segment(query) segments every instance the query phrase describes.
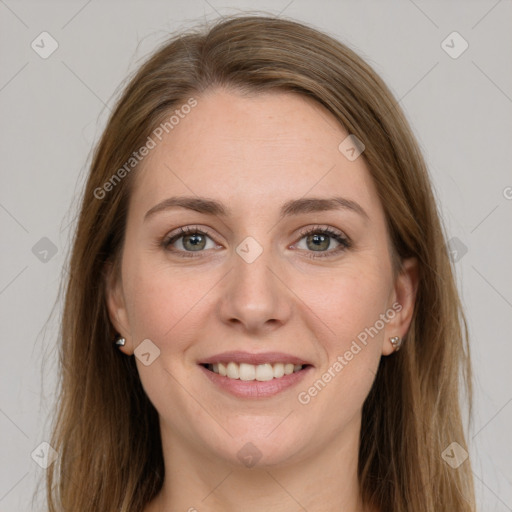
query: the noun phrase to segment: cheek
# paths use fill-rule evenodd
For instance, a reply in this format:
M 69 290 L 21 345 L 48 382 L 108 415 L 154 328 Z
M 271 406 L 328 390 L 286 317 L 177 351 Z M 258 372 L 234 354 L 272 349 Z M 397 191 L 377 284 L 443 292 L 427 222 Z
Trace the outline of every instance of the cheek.
M 345 423 L 360 409 L 372 385 L 381 357 L 385 323 L 380 319 L 385 315 L 391 280 L 387 278 L 388 272 L 382 264 L 375 262 L 371 266 L 368 262 L 364 265 L 348 265 L 333 278 L 332 274 L 312 280 L 304 281 L 299 293 L 310 310 L 308 315 L 304 309 L 304 318 L 309 318 L 309 329 L 318 334 L 317 338 L 318 346 L 323 354 L 322 365 L 314 379 L 305 383 L 298 398 L 299 403 L 305 405 L 309 404 L 325 419 L 329 417 L 328 422 L 334 429 L 340 416 L 335 415 L 331 417 L 327 411 L 339 411 Z
M 215 279 L 207 274 L 199 275 L 192 269 L 188 272 L 182 269 L 174 270 L 170 267 L 151 263 L 151 258 L 141 258 L 138 262 L 135 258 L 131 261 L 127 261 L 126 274 L 129 278 L 125 287 L 128 302 L 127 307 L 132 333 L 136 343 L 148 337 L 163 349 L 167 344 L 172 351 L 180 348 L 180 339 L 187 339 L 186 331 L 193 332 L 196 325 L 202 303 L 202 299 L 215 284 Z
M 297 296 L 301 298 L 305 306 L 304 313 L 309 309 L 308 317 L 319 326 L 323 324 L 324 330 L 328 334 L 327 338 L 331 340 L 327 347 L 329 352 L 342 350 L 362 332 L 374 325 L 385 311 L 391 288 L 387 270 L 377 263 L 364 265 L 354 264 L 348 265 L 336 272 L 331 271 L 296 281 Z
M 206 275 L 193 277 L 182 270 L 174 271 L 168 266 L 164 267 L 158 264 L 149 263 L 150 258 L 127 261 L 126 271 L 130 278 L 126 286 L 126 295 L 129 299 L 128 312 L 132 335 L 136 346 L 147 338 L 159 348 L 159 355 L 150 366 L 145 366 L 136 358 L 136 362 L 143 387 L 155 408 L 169 420 L 180 422 L 169 409 L 169 403 L 181 411 L 187 411 L 194 406 L 182 391 L 182 386 L 176 382 L 186 382 L 191 369 L 186 358 L 189 349 L 193 346 L 201 327 L 201 319 L 205 318 L 205 302 L 203 298 L 214 285 L 216 281 Z
M 303 384 L 298 392 L 297 400 L 304 414 L 311 418 L 316 418 L 314 428 L 324 429 L 334 435 L 342 425 L 346 425 L 354 419 L 361 409 L 374 381 L 382 353 L 383 329 L 374 328 L 381 314 L 385 313 L 386 294 L 382 284 L 382 280 L 370 279 L 368 273 L 365 277 L 345 276 L 334 283 L 324 283 L 325 301 L 318 301 L 312 308 L 317 316 L 316 320 L 310 315 L 311 320 L 317 333 L 322 329 L 325 335 L 318 339 L 318 344 L 324 355 L 321 367 L 311 380 Z M 309 287 L 312 296 L 318 292 L 319 287 Z

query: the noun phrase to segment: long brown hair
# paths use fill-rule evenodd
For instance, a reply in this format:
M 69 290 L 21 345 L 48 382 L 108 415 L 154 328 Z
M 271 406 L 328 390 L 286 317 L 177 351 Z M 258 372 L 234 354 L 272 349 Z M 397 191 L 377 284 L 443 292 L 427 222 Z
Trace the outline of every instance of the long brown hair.
M 403 349 L 392 357 L 383 357 L 372 389 L 364 404 L 358 470 L 363 501 L 381 511 L 405 512 L 474 511 L 473 483 L 469 459 L 456 468 L 444 461 L 443 453 L 454 442 L 467 451 L 459 403 L 460 381 L 471 405 L 471 372 L 466 327 L 426 166 L 406 119 L 387 87 L 371 68 L 348 47 L 325 34 L 296 22 L 273 17 L 239 16 L 223 19 L 210 27 L 194 29 L 174 37 L 154 53 L 133 76 L 116 105 L 93 156 L 72 249 L 62 322 L 60 351 L 61 379 L 59 403 L 51 444 L 60 456 L 47 472 L 48 511 L 102 511 L 140 512 L 158 492 L 165 476 L 157 413 L 142 388 L 134 360 L 121 354 L 111 346 L 115 333 L 107 312 L 105 297 L 105 262 L 119 262 L 134 169 L 106 190 L 105 185 L 168 115 L 195 96 L 217 85 L 254 93 L 275 90 L 304 94 L 325 106 L 348 132 L 365 143 L 364 157 L 382 201 L 396 258 L 417 257 L 420 277 L 413 320 Z

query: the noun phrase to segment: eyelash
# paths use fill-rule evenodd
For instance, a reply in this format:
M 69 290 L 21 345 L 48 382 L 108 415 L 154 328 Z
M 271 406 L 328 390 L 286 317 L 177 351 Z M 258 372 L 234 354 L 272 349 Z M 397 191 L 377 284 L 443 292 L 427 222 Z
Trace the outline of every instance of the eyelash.
M 341 232 L 329 227 L 315 226 L 316 227 L 303 229 L 300 233 L 299 241 L 308 235 L 317 234 L 327 235 L 335 240 L 340 244 L 336 249 L 328 251 L 307 251 L 306 256 L 313 259 L 323 258 L 332 256 L 344 251 L 352 247 L 352 241 Z M 195 226 L 180 227 L 176 233 L 170 236 L 165 237 L 161 245 L 167 250 L 176 253 L 181 257 L 198 257 L 194 252 L 205 252 L 203 251 L 186 251 L 170 249 L 171 244 L 175 242 L 185 235 L 196 234 L 205 235 L 213 240 L 213 238 L 207 230 L 203 228 L 199 228 Z
M 307 252 L 306 256 L 313 259 L 329 257 L 336 255 L 352 247 L 350 239 L 341 232 L 330 227 L 316 226 L 312 228 L 306 228 L 300 232 L 300 236 L 299 241 L 308 235 L 317 234 L 327 235 L 337 241 L 340 245 L 333 250 L 327 251 L 305 251 Z

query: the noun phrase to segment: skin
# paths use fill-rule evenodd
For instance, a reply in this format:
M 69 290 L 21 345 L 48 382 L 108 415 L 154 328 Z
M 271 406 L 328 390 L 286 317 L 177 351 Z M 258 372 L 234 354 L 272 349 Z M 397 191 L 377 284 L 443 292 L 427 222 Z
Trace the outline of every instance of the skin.
M 391 336 L 405 336 L 411 320 L 417 285 L 417 265 L 414 259 L 403 261 L 403 271 L 395 276 L 391 264 L 390 245 L 383 209 L 363 157 L 350 162 L 337 148 L 348 135 L 326 109 L 309 99 L 292 93 L 274 92 L 247 96 L 233 90 L 215 89 L 196 97 L 199 104 L 152 150 L 135 177 L 119 274 L 109 273 L 107 299 L 111 321 L 127 341 L 122 351 L 129 356 L 142 341 L 149 338 L 161 353 L 148 367 L 136 359 L 141 381 L 160 418 L 166 474 L 162 491 L 144 511 L 294 511 L 298 510 L 364 512 L 359 495 L 357 464 L 362 405 L 370 390 L 381 357 L 392 354 Z M 298 356 L 315 366 L 308 377 L 296 386 L 268 399 L 233 398 L 213 385 L 198 366 L 200 359 L 229 350 L 257 352 L 280 351 Z M 403 307 L 307 405 L 298 402 L 298 393 L 306 391 L 348 350 L 358 334 L 374 324 L 396 302 Z M 341 196 L 358 203 L 368 216 L 346 209 L 307 213 L 279 219 L 279 210 L 286 201 L 307 197 L 326 198 Z M 226 217 L 201 213 L 175 206 L 144 219 L 146 212 L 170 196 L 203 196 L 223 202 L 232 212 Z M 165 249 L 161 242 L 181 226 L 207 228 L 211 235 L 202 251 L 193 251 L 182 237 Z M 353 242 L 351 247 L 335 253 L 340 244 L 329 237 L 320 251 L 299 230 L 318 227 L 339 230 Z M 248 235 L 257 240 L 264 252 L 249 264 L 235 250 Z M 237 452 L 250 441 L 262 455 L 255 467 L 248 468 L 238 459 Z M 187 249 L 194 257 L 180 257 Z

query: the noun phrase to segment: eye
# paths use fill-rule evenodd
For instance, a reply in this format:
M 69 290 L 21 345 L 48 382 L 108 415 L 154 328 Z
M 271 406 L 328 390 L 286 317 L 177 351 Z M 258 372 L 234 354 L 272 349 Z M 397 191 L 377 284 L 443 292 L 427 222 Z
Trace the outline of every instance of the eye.
M 345 236 L 342 232 L 329 227 L 316 226 L 316 227 L 306 229 L 301 232 L 301 238 L 296 245 L 297 248 L 308 252 L 307 256 L 313 258 L 332 256 L 341 252 L 351 247 L 351 242 L 349 238 Z M 300 243 L 304 240 L 303 244 Z
M 172 252 L 181 253 L 182 256 L 195 256 L 192 254 L 185 254 L 188 253 L 201 252 L 204 250 L 210 249 L 218 247 L 206 230 L 201 229 L 195 226 L 186 226 L 184 227 L 180 227 L 176 232 L 172 233 L 164 239 L 162 243 L 164 248 Z
M 316 227 L 304 229 L 300 234 L 300 240 L 294 245 L 300 249 L 306 251 L 307 257 L 315 258 L 331 256 L 335 255 L 351 247 L 351 242 L 349 238 L 341 232 L 330 227 L 314 226 Z M 219 248 L 219 244 L 216 244 L 207 230 L 194 226 L 187 226 L 179 228 L 174 232 L 167 236 L 162 242 L 162 246 L 167 250 L 184 257 L 194 257 L 196 252 L 197 254 L 209 249 Z

